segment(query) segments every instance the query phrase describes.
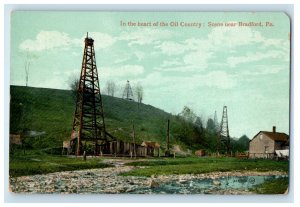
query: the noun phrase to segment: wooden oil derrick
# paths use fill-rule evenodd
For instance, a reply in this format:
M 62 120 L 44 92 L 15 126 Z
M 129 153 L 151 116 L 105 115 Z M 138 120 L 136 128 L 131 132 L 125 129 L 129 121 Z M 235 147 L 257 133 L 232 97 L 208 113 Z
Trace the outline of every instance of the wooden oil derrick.
M 83 55 L 81 72 L 78 86 L 76 106 L 73 123 L 71 138 L 71 145 L 74 145 L 76 155 L 81 155 L 83 152 L 82 148 L 83 146 L 83 141 L 85 144 L 89 142 L 94 144 L 94 154 L 99 154 L 99 146 L 107 142 L 107 133 L 105 130 L 105 126 L 102 101 L 100 90 L 99 81 L 96 63 L 94 47 L 94 40 L 87 35 L 85 39 L 84 53 Z
M 219 145 L 220 143 L 219 149 L 225 153 L 228 154 L 230 150 L 230 138 L 229 134 L 228 119 L 227 110 L 227 106 L 224 106 L 223 109 L 223 113 L 221 122 L 219 130 Z
M 128 79 L 124 89 L 122 98 L 130 101 L 134 101 L 133 94 L 129 81 Z

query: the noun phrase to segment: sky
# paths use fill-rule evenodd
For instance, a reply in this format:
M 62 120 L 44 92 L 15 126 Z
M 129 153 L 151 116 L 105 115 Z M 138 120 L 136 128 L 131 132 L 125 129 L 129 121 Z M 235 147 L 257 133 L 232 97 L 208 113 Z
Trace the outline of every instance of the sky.
M 185 106 L 189 106 L 206 124 L 207 118 L 214 118 L 215 110 L 219 121 L 221 121 L 223 106 L 227 106 L 228 113 L 229 131 L 231 137 L 239 137 L 245 134 L 251 138 L 260 131 L 271 131 L 273 126 L 277 126 L 277 131 L 289 133 L 289 91 L 290 59 L 290 24 L 288 16 L 279 12 L 144 12 L 33 12 L 19 11 L 11 13 L 11 56 L 10 85 L 25 85 L 25 70 L 24 63 L 28 56 L 30 60 L 29 78 L 28 85 L 34 87 L 69 89 L 69 83 L 72 78 L 80 76 L 84 42 L 87 32 L 89 36 L 94 39 L 94 44 L 101 91 L 105 94 L 105 85 L 107 81 L 113 81 L 118 85 L 117 96 L 121 96 L 127 79 L 133 88 L 139 83 L 143 86 L 144 92 L 143 102 L 164 110 L 173 114 L 179 114 Z M 254 26 L 239 26 L 239 21 L 247 24 L 258 23 Z

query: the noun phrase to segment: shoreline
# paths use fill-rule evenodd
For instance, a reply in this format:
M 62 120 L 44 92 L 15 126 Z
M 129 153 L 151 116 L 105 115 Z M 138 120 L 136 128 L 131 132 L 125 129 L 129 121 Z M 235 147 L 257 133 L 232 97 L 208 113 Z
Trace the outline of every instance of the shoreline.
M 120 176 L 119 173 L 130 171 L 140 167 L 117 165 L 114 167 L 96 169 L 92 169 L 73 171 L 68 171 L 37 175 L 27 176 L 23 176 L 11 178 L 9 180 L 10 191 L 14 193 L 47 194 L 69 194 L 73 193 L 82 194 L 91 194 L 95 193 L 102 194 L 107 194 L 130 193 L 134 192 L 138 189 L 142 189 L 141 193 L 152 194 L 152 190 L 158 187 L 162 184 L 172 182 L 179 183 L 188 182 L 195 179 L 208 179 L 217 180 L 225 177 L 238 176 L 259 176 L 282 175 L 288 175 L 288 172 L 274 171 L 263 172 L 255 171 L 241 171 L 219 172 L 214 172 L 199 174 L 160 175 L 148 177 L 136 176 Z M 249 191 L 242 191 L 229 189 L 229 192 L 222 190 L 220 194 L 249 194 Z M 215 194 L 219 194 L 218 192 L 214 192 Z

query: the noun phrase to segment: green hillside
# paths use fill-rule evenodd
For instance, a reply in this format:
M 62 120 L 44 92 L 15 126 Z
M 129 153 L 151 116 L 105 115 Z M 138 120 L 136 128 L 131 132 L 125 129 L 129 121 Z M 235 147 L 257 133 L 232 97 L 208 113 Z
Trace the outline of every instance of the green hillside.
M 30 138 L 34 148 L 54 148 L 62 146 L 62 141 L 69 139 L 71 133 L 73 117 L 75 106 L 71 91 L 67 90 L 63 90 L 40 88 L 17 86 L 10 86 L 11 101 L 10 110 L 10 134 L 19 134 L 30 131 L 33 131 L 41 135 Z M 107 131 L 116 137 L 122 140 L 132 140 L 132 122 L 134 122 L 137 142 L 148 141 L 158 141 L 163 147 L 165 146 L 167 121 L 168 117 L 171 121 L 171 127 L 170 131 L 172 144 L 178 142 L 180 136 L 177 128 L 183 124 L 183 120 L 176 116 L 172 115 L 152 106 L 143 104 L 138 105 L 138 103 L 109 96 L 103 95 L 103 104 Z

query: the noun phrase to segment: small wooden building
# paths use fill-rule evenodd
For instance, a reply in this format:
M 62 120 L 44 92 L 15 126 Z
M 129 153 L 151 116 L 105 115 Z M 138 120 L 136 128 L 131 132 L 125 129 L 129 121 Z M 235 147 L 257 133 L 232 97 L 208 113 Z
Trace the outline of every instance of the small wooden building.
M 253 137 L 253 138 L 249 143 L 249 158 L 270 158 L 272 159 L 276 155 L 275 150 L 279 150 L 288 149 L 289 147 L 289 137 L 288 135 L 284 133 L 276 132 L 276 127 L 274 126 L 272 132 L 265 131 L 261 131 Z
M 112 140 L 114 141 L 110 141 L 98 146 L 99 147 L 97 151 L 101 152 L 100 153 L 99 155 L 113 156 L 131 156 L 129 157 L 136 156 L 140 157 L 153 156 L 160 156 L 160 150 L 159 152 L 160 144 L 156 142 L 153 142 L 145 141 L 141 144 L 133 143 L 120 140 Z M 64 154 L 65 150 L 67 150 L 67 154 L 74 152 L 74 145 L 75 147 L 77 141 L 77 137 L 75 136 L 70 138 L 72 139 L 70 140 L 63 141 L 62 154 Z
M 197 157 L 201 157 L 205 156 L 205 150 L 203 149 L 199 149 L 201 150 L 197 150 L 196 149 L 195 154 Z
M 160 156 L 160 150 L 159 152 L 160 146 L 160 144 L 156 142 L 144 141 L 141 145 L 141 146 L 146 148 L 146 156 Z
M 9 139 L 10 137 L 10 142 L 11 146 L 13 144 L 19 145 L 22 145 L 21 135 L 19 134 L 10 134 Z

